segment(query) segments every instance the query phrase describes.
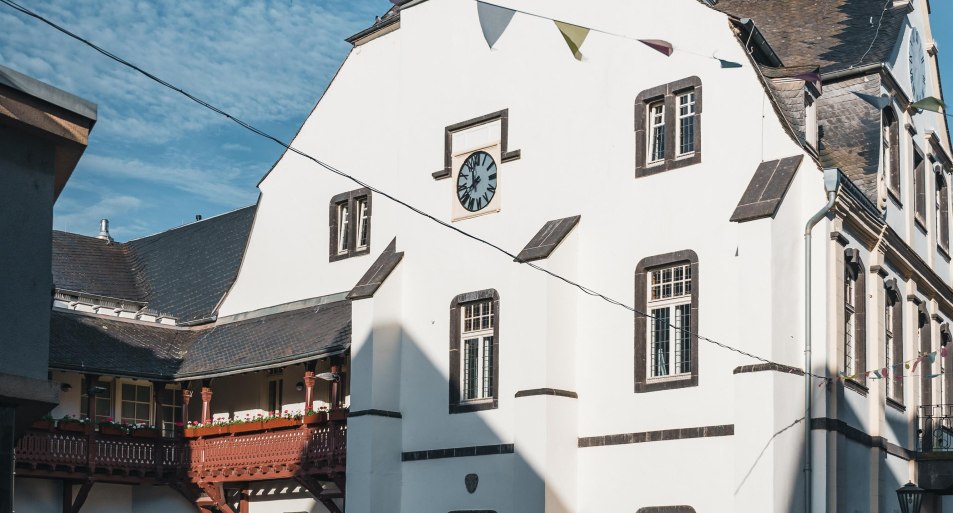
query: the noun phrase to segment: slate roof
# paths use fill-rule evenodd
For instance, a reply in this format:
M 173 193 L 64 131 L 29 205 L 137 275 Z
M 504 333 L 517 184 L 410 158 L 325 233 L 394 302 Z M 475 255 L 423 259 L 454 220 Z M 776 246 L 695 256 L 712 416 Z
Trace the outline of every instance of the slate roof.
M 785 66 L 819 65 L 823 74 L 868 64 L 885 62 L 889 57 L 902 30 L 906 13 L 906 7 L 893 7 L 892 2 L 884 12 L 884 0 L 720 0 L 713 8 L 734 17 L 752 19 Z M 876 26 L 883 12 L 883 18 L 877 33 Z
M 175 317 L 180 324 L 211 317 L 215 308 L 236 277 L 256 210 L 255 205 L 169 230 L 158 234 L 124 243 L 118 243 L 60 231 L 53 231 L 53 280 L 56 288 L 91 295 L 148 303 L 149 310 Z
M 218 324 L 204 332 L 194 343 L 176 375 L 180 378 L 192 376 L 230 373 L 262 366 L 293 362 L 337 353 L 349 347 L 351 336 L 351 302 L 345 300 L 224 324 Z
M 338 353 L 350 346 L 351 330 L 351 305 L 349 301 L 339 301 L 233 322 L 186 328 L 59 310 L 54 310 L 51 317 L 50 366 L 58 369 L 169 380 L 212 376 L 281 365 Z
M 135 321 L 54 310 L 51 316 L 50 349 L 50 366 L 54 368 L 84 372 L 125 375 L 149 378 L 169 378 L 177 371 L 188 349 L 196 337 L 196 332 L 185 329 Z
M 582 216 L 577 215 L 575 216 L 547 221 L 514 259 L 518 262 L 527 262 L 544 259 L 548 258 L 556 248 L 578 223 Z
M 404 253 L 396 251 L 396 236 L 379 256 L 358 282 L 348 294 L 346 299 L 362 299 L 372 297 L 399 263 L 403 257 Z
M 179 323 L 187 322 L 209 317 L 237 275 L 256 210 L 255 205 L 126 243 L 134 258 L 137 283 L 150 309 L 176 317 Z
M 141 302 L 143 295 L 136 283 L 132 260 L 125 245 L 114 243 L 92 237 L 54 230 L 52 234 L 52 267 L 53 281 L 56 288 L 93 295 Z

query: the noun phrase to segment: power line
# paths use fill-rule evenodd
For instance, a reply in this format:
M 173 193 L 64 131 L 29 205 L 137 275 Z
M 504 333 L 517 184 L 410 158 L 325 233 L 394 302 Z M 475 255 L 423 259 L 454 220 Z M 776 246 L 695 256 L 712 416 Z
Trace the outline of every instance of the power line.
M 514 254 L 493 243 L 469 233 L 435 217 L 400 199 L 328 164 L 255 127 L 248 123 L 135 65 L 36 13 L 10 0 L 0 0 L 4 4 L 26 15 L 36 19 L 62 33 L 86 45 L 109 58 L 186 97 L 198 104 L 234 122 L 247 130 L 272 141 L 292 152 L 310 160 L 329 171 L 353 182 L 358 185 L 387 198 L 411 211 L 463 236 L 490 247 L 516 261 L 548 275 L 580 290 L 584 293 L 625 309 L 639 316 L 658 321 L 657 317 L 646 313 L 535 264 L 521 260 Z M 669 327 L 719 347 L 767 364 L 783 365 L 715 340 L 666 321 L 661 321 Z M 814 378 L 830 382 L 832 378 L 811 373 L 808 369 L 804 369 L 805 373 Z

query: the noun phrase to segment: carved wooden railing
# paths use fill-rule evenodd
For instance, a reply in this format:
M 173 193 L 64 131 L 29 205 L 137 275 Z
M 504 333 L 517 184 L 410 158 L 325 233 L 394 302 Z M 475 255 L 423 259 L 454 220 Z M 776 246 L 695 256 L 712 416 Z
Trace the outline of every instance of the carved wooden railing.
M 288 478 L 300 473 L 331 473 L 344 471 L 346 447 L 346 423 L 332 421 L 321 425 L 294 429 L 270 431 L 229 436 L 190 440 L 190 476 L 195 482 L 204 481 L 222 482 Z
M 136 438 L 129 436 L 116 436 L 58 431 L 36 431 L 30 430 L 18 441 L 16 452 L 17 466 L 33 470 L 42 470 L 68 472 L 97 473 L 154 476 L 179 469 L 185 461 L 183 443 L 177 440 Z
M 332 421 L 318 425 L 186 440 L 182 439 L 152 439 L 50 430 L 44 431 L 30 430 L 18 441 L 16 452 L 17 465 L 23 475 L 74 474 L 156 478 L 162 480 L 178 475 L 186 476 L 196 483 L 290 478 L 296 475 L 343 473 L 345 468 L 346 444 L 346 421 Z

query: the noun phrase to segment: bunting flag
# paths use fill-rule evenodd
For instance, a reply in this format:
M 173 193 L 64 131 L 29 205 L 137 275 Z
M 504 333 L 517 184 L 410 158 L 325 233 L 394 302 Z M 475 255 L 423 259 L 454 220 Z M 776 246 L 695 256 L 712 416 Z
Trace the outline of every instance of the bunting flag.
M 926 376 L 927 379 L 933 379 L 937 377 L 942 376 L 942 373 L 939 373 L 935 374 L 931 374 Z
M 650 39 L 639 39 L 638 41 L 646 45 L 667 56 L 671 56 L 674 50 L 672 44 L 664 40 Z M 729 66 L 721 65 L 724 67 L 731 67 Z M 731 62 L 729 61 L 721 61 L 724 62 Z
M 881 373 L 884 379 L 889 379 L 889 372 L 888 368 L 884 367 L 886 368 L 881 369 Z
M 553 20 L 576 59 L 581 61 L 583 56 L 580 50 L 591 29 L 579 26 L 563 22 L 557 20 Z
M 720 67 L 723 68 L 741 68 L 742 64 L 733 61 L 723 60 L 725 59 L 716 58 L 720 63 Z
M 941 358 L 946 358 L 948 354 L 948 348 L 945 346 L 941 348 L 940 354 Z
M 931 111 L 939 113 L 941 108 L 945 108 L 945 104 L 940 100 L 936 98 L 931 96 L 932 97 L 927 97 L 920 100 L 911 104 L 910 106 L 917 109 Z
M 879 110 L 881 110 L 885 108 L 889 105 L 891 101 L 889 97 L 885 95 L 875 96 L 857 92 L 852 92 L 857 96 L 866 102 L 873 106 Z
M 478 14 L 483 34 L 489 47 L 493 48 L 495 44 L 502 35 L 513 17 L 516 11 L 495 5 L 482 2 L 478 0 L 477 5 Z
M 913 360 L 913 365 L 911 371 L 911 372 L 915 372 L 917 367 L 922 359 L 924 357 L 920 356 Z
M 878 370 L 873 370 L 872 373 L 874 374 L 874 378 L 872 379 L 881 379 L 881 372 Z
M 929 363 L 931 364 L 935 363 L 935 362 L 937 354 L 935 351 L 928 354 L 927 357 L 929 359 Z

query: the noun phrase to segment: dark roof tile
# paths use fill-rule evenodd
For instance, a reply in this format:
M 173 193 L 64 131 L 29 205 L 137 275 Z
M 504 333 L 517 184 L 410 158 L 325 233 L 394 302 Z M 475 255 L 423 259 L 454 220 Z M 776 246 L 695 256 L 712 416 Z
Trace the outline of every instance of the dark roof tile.
M 396 236 L 362 277 L 346 297 L 351 300 L 368 298 L 373 296 L 401 260 L 404 254 L 403 252 L 396 252 Z
M 762 162 L 759 166 L 730 219 L 733 222 L 744 222 L 769 217 L 774 217 L 804 157 L 800 155 L 777 160 Z
M 54 284 L 58 289 L 84 293 L 90 295 L 129 300 L 139 302 L 143 301 L 143 293 L 139 288 L 134 277 L 132 259 L 125 245 L 91 237 L 54 230 L 52 234 L 52 268 Z
M 527 244 L 517 256 L 515 260 L 519 262 L 526 262 L 548 258 L 556 248 L 578 223 L 581 217 L 580 215 L 548 221 L 543 226 Z

